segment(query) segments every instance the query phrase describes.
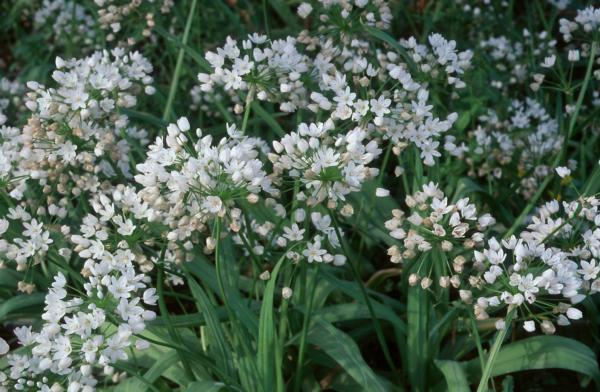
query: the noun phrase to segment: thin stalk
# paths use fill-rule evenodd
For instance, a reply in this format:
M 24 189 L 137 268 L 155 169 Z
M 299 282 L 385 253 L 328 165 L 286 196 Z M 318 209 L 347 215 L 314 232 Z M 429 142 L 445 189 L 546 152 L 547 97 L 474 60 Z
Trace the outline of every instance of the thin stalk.
M 308 301 L 303 321 L 297 365 L 295 377 L 294 390 L 296 392 L 300 392 L 301 388 L 303 366 L 306 349 L 308 332 L 314 299 L 319 271 L 320 269 L 320 264 L 317 264 L 317 267 L 311 283 L 311 288 L 308 297 Z
M 474 315 L 472 309 L 469 309 L 468 312 L 470 317 L 471 323 L 472 332 L 475 339 L 476 347 L 477 347 L 478 355 L 479 360 L 481 369 L 485 368 L 484 355 L 483 350 L 479 333 L 477 327 L 477 323 Z
M 175 97 L 182 68 L 185 51 L 185 47 L 187 44 L 191 28 L 195 14 L 196 4 L 197 6 L 197 0 L 192 0 L 182 40 L 182 44 L 179 50 L 176 65 L 173 76 L 166 105 L 162 117 L 163 121 L 167 121 L 172 114 L 172 108 Z
M 221 267 L 221 261 L 219 256 L 220 246 L 221 218 L 217 218 L 215 225 L 215 230 L 213 235 L 215 240 L 215 247 L 214 251 L 215 257 L 215 271 L 217 278 L 218 287 L 222 297 L 223 302 L 225 306 L 229 313 L 230 313 L 224 284 L 223 283 Z M 233 318 L 231 321 L 233 322 Z
M 255 85 L 251 85 L 245 100 L 245 108 L 241 132 L 245 133 L 247 127 L 250 111 L 251 113 L 251 105 L 254 98 L 255 89 Z
M 509 310 L 507 316 L 505 320 L 505 325 L 503 329 L 499 331 L 494 341 L 484 368 L 482 374 L 478 387 L 477 392 L 488 392 L 488 382 L 491 376 L 492 369 L 496 358 L 509 328 L 511 322 L 516 312 L 516 308 L 514 308 Z
M 384 156 L 382 164 L 380 170 L 377 183 L 380 187 L 383 181 L 383 176 L 387 167 L 388 163 L 392 150 L 392 145 L 393 144 L 389 143 Z

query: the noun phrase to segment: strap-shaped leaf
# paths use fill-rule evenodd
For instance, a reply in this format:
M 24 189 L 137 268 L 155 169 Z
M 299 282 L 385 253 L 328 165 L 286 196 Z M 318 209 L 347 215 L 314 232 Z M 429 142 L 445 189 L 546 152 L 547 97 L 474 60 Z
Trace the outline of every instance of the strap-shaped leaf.
M 275 362 L 275 346 L 276 336 L 274 316 L 274 292 L 277 279 L 281 266 L 286 259 L 282 256 L 272 272 L 271 277 L 266 287 L 263 299 L 263 304 L 261 310 L 259 322 L 258 351 L 257 357 L 259 370 L 260 370 L 265 390 L 272 388 L 275 382 L 274 378 L 275 376 L 274 372 L 277 366 Z M 283 388 L 278 384 L 278 389 Z
M 192 383 L 187 386 L 186 392 L 194 392 L 198 391 L 207 392 L 218 392 L 224 387 L 223 383 L 212 381 L 205 380 L 201 381 L 197 381 Z
M 555 368 L 569 370 L 583 374 L 593 379 L 598 389 L 600 389 L 600 371 L 595 353 L 589 347 L 582 343 L 572 339 L 559 336 L 536 336 L 509 344 L 501 349 L 495 361 L 492 371 L 492 376 L 498 376 L 521 371 L 529 370 L 550 369 Z M 465 363 L 465 369 L 471 382 L 477 382 L 480 371 L 479 361 L 475 359 Z
M 233 361 L 230 355 L 230 350 L 222 330 L 215 308 L 202 288 L 191 276 L 188 281 L 192 294 L 196 300 L 198 310 L 203 313 L 206 321 L 207 328 L 213 341 L 215 350 L 214 352 L 215 358 L 221 365 L 224 370 L 227 374 L 233 374 L 232 365 Z
M 350 377 L 351 377 L 366 390 L 374 392 L 387 390 L 385 386 L 368 365 L 363 358 L 355 341 L 346 334 L 329 323 L 318 317 L 314 317 L 312 326 L 307 337 L 311 343 L 318 346 L 342 367 Z
M 470 390 L 469 383 L 467 377 L 463 368 L 459 362 L 448 360 L 436 360 L 435 363 L 436 365 L 444 375 L 447 385 L 447 392 L 469 392 Z

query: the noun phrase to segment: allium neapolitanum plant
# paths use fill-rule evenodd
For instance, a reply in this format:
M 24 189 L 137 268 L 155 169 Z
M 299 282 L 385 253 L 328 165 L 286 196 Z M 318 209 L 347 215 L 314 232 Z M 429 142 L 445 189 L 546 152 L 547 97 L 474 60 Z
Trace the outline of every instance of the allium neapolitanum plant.
M 0 9 L 0 391 L 396 391 L 600 390 L 600 374 L 596 354 L 600 345 L 600 190 L 600 8 L 577 0 L 413 0 L 209 1 L 189 0 L 5 0 Z

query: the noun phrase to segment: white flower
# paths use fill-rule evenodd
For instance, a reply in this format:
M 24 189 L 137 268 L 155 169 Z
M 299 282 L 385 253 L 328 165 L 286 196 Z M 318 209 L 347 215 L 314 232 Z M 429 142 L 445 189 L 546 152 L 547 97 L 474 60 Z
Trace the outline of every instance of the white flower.
M 3 355 L 7 354 L 10 349 L 10 348 L 8 344 L 4 339 L 0 337 L 0 356 Z
M 306 19 L 313 9 L 311 5 L 308 3 L 301 3 L 298 7 L 297 12 L 299 16 L 303 19 Z
M 292 224 L 291 228 L 287 227 L 283 228 L 285 234 L 282 236 L 284 237 L 291 241 L 300 241 L 305 237 L 303 237 L 305 230 L 306 229 L 300 229 L 298 225 L 296 223 Z
M 504 330 L 506 327 L 506 323 L 504 319 L 498 319 L 495 323 L 495 328 L 500 331 L 500 330 Z
M 215 214 L 217 214 L 221 212 L 223 205 L 222 201 L 221 200 L 218 196 L 207 196 L 202 205 L 203 209 L 204 209 L 210 213 Z
M 317 262 L 323 262 L 323 256 L 327 253 L 325 249 L 321 249 L 321 241 L 316 237 L 314 243 L 307 243 L 307 248 L 303 251 L 303 255 L 307 258 L 308 263 Z
M 156 294 L 156 290 L 153 288 L 149 288 L 143 292 L 143 301 L 148 305 L 155 305 L 157 300 L 158 300 L 158 296 Z
M 523 327 L 527 332 L 534 332 L 535 330 L 535 325 L 534 321 L 530 320 L 524 322 Z
M 568 60 L 571 62 L 575 62 L 579 61 L 580 57 L 580 53 L 579 50 L 569 50 L 568 55 Z
M 577 320 L 581 319 L 583 315 L 581 311 L 579 309 L 572 307 L 571 307 L 567 310 L 566 314 L 569 319 L 573 320 Z
M 562 178 L 563 178 L 570 175 L 571 174 L 571 170 L 566 167 L 558 167 L 555 169 L 557 174 Z
M 544 62 L 540 65 L 545 68 L 550 68 L 554 66 L 556 60 L 556 56 L 554 55 L 550 55 L 552 56 L 545 57 Z
M 600 265 L 596 266 L 596 261 L 592 260 L 589 262 L 582 260 L 581 263 L 581 267 L 582 268 L 577 271 L 578 272 L 583 275 L 583 279 L 586 281 L 596 279 L 597 276 L 600 271 Z
M 389 190 L 382 188 L 377 188 L 376 191 L 376 196 L 379 197 L 385 197 L 389 196 L 390 192 Z
M 9 222 L 6 219 L 0 218 L 0 235 L 4 234 L 7 230 L 9 226 Z
M 61 144 L 58 151 L 58 155 L 62 157 L 63 161 L 66 163 L 72 163 L 74 160 L 77 154 L 76 155 L 77 146 L 72 144 L 71 141 L 67 141 L 63 144 Z
M 293 295 L 293 290 L 289 287 L 284 287 L 282 290 L 282 297 L 287 300 L 288 299 Z

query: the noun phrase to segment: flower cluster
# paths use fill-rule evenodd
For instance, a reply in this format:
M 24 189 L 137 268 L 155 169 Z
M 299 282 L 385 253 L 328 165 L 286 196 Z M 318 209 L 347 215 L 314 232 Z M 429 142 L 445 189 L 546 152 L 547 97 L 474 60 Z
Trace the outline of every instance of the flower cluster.
M 598 34 L 600 31 L 600 8 L 594 8 L 592 5 L 578 11 L 576 16 L 573 21 L 562 17 L 559 21 L 560 25 L 559 29 L 565 42 L 570 42 L 577 33 L 581 32 L 584 34 Z
M 107 30 L 106 40 L 110 42 L 115 40 L 122 35 L 127 38 L 120 43 L 130 46 L 134 45 L 140 40 L 148 38 L 152 35 L 152 31 L 156 23 L 155 14 L 169 15 L 175 0 L 94 0 L 99 17 L 98 21 L 101 29 Z
M 201 130 L 196 130 L 195 135 L 190 132 L 190 126 L 187 118 L 180 118 L 177 123 L 168 126 L 168 134 L 164 139 L 159 137 L 150 147 L 146 161 L 137 165 L 138 174 L 134 179 L 144 187 L 139 196 L 153 208 L 160 219 L 172 229 L 167 238 L 174 240 L 184 240 L 194 232 L 204 227 L 208 220 L 225 217 L 235 222 L 240 219 L 241 212 L 235 205 L 242 200 L 255 203 L 261 194 L 277 194 L 277 190 L 272 187 L 271 180 L 263 168 L 263 163 L 258 158 L 265 146 L 260 140 L 243 136 L 234 126 L 228 126 L 228 137 L 223 138 L 214 145 L 212 135 L 203 135 Z
M 44 0 L 40 7 L 34 14 L 34 25 L 37 30 L 43 30 L 43 27 L 47 25 L 51 26 L 52 38 L 55 44 L 68 42 L 71 45 L 80 45 L 84 47 L 90 47 L 95 39 L 95 28 L 96 21 L 89 13 L 84 6 L 73 1 L 65 0 Z
M 225 91 L 234 93 L 245 92 L 252 99 L 255 93 L 258 99 L 279 102 L 281 110 L 288 112 L 294 111 L 300 106 L 306 106 L 306 93 L 301 78 L 308 70 L 308 59 L 297 50 L 296 42 L 291 36 L 284 40 L 267 41 L 267 36 L 254 34 L 242 42 L 242 48 L 238 47 L 238 42 L 228 37 L 225 45 L 214 52 L 207 52 L 205 56 L 213 69 L 211 73 L 199 73 L 200 89 L 204 92 L 212 92 L 215 87 L 222 87 Z
M 485 230 L 494 224 L 495 220 L 490 214 L 478 215 L 476 206 L 470 202 L 468 198 L 463 198 L 451 204 L 446 196 L 435 183 L 431 182 L 423 186 L 422 190 L 406 197 L 406 205 L 413 211 L 407 218 L 402 210 L 394 210 L 392 219 L 385 222 L 385 226 L 390 232 L 391 237 L 402 241 L 402 245 L 394 245 L 388 249 L 388 253 L 393 263 L 399 263 L 413 259 L 420 253 L 431 251 L 433 247 L 437 247 L 446 253 L 451 253 L 455 248 L 460 251 L 464 250 L 468 252 L 483 244 Z M 456 272 L 462 272 L 465 259 L 462 253 L 455 258 L 452 269 Z M 431 284 L 431 280 L 427 277 L 426 283 L 421 282 L 425 289 Z M 417 273 L 412 279 L 415 284 L 421 276 Z M 421 271 L 421 275 L 428 275 L 429 271 Z
M 559 131 L 558 122 L 550 116 L 544 107 L 533 99 L 528 98 L 524 101 L 513 100 L 507 111 L 506 118 L 490 108 L 487 114 L 479 117 L 480 123 L 475 130 L 469 133 L 469 138 L 460 140 L 452 136 L 447 136 L 444 147 L 450 154 L 465 159 L 470 168 L 469 174 L 474 177 L 483 177 L 490 181 L 497 181 L 501 183 L 520 184 L 520 191 L 525 198 L 530 198 L 535 192 L 539 183 L 547 176 L 552 174 L 551 157 L 562 148 L 563 135 Z
M 586 197 L 570 202 L 551 201 L 541 207 L 528 226 L 518 237 L 513 236 L 501 241 L 491 238 L 482 252 L 475 251 L 473 270 L 468 280 L 470 289 L 461 291 L 461 298 L 471 302 L 472 292 L 477 294 L 474 307 L 476 316 L 481 319 L 489 318 L 488 313 L 507 306 L 514 309 L 524 321 L 524 328 L 532 333 L 538 323 L 544 333 L 551 334 L 555 332 L 553 321 L 562 326 L 582 317 L 582 313 L 571 305 L 581 302 L 587 295 L 600 291 L 600 266 L 597 260 L 600 254 L 600 200 L 595 197 Z M 500 328 L 504 326 L 501 319 L 496 325 Z
M 391 10 L 387 1 L 377 0 L 339 1 L 318 0 L 311 2 L 302 2 L 297 9 L 298 16 L 306 21 L 309 28 L 301 31 L 298 37 L 299 42 L 306 44 L 309 51 L 319 48 L 322 55 L 328 52 L 334 55 L 334 60 L 339 64 L 353 64 L 353 67 L 345 67 L 348 70 L 365 61 L 363 55 L 367 54 L 371 46 L 365 36 L 364 25 L 387 31 L 391 27 L 392 17 Z
M 456 41 L 449 41 L 439 34 L 435 33 L 428 36 L 428 42 L 430 47 L 418 43 L 413 36 L 406 40 L 401 40 L 400 43 L 407 51 L 409 56 L 419 71 L 426 75 L 427 80 L 434 80 L 440 76 L 445 76 L 447 84 L 459 89 L 463 88 L 467 85 L 460 78 L 471 65 L 471 60 L 473 56 L 473 52 L 469 50 L 458 52 L 456 48 Z M 393 63 L 388 66 L 391 75 L 393 73 L 398 75 L 397 79 L 402 82 L 404 87 L 410 91 L 423 87 L 415 82 L 410 80 L 402 68 L 406 67 L 406 63 Z
M 65 60 L 56 58 L 57 70 L 52 74 L 57 88 L 48 88 L 36 82 L 30 82 L 26 105 L 33 113 L 16 142 L 22 144 L 21 161 L 17 165 L 42 187 L 45 194 L 55 191 L 62 196 L 79 196 L 82 192 L 99 189 L 101 177 L 108 178 L 118 176 L 130 177 L 129 151 L 131 140 L 143 144 L 146 140 L 146 131 L 128 126 L 128 116 L 119 113 L 119 108 L 132 108 L 137 102 L 136 96 L 143 91 L 151 95 L 154 91 L 149 74 L 152 70 L 151 63 L 137 52 L 128 54 L 118 48 L 111 52 L 97 52 L 84 59 Z M 26 187 L 27 178 L 23 178 L 10 194 L 20 200 Z
M 13 125 L 16 120 L 15 114 L 25 109 L 24 108 L 21 95 L 24 89 L 23 85 L 18 81 L 5 78 L 0 78 L 0 126 L 7 124 L 8 125 Z
M 50 236 L 50 231 L 45 228 L 42 222 L 40 222 L 20 206 L 9 209 L 8 214 L 0 219 L 0 268 L 5 268 L 5 264 L 4 259 L 10 263 L 15 265 L 17 271 L 24 271 L 31 267 L 40 263 L 45 257 L 53 240 Z M 65 208 L 54 205 L 48 210 L 49 214 L 60 218 L 64 218 L 67 212 Z M 19 291 L 30 293 L 36 288 L 31 282 L 20 281 L 17 286 Z
M 343 202 L 348 194 L 359 190 L 364 182 L 377 176 L 379 169 L 368 166 L 380 155 L 381 150 L 375 140 L 369 140 L 367 131 L 358 127 L 344 134 L 336 134 L 334 122 L 330 120 L 324 123 L 300 124 L 297 131 L 284 136 L 280 141 L 273 142 L 276 153 L 269 155 L 274 167 L 274 171 L 277 176 L 286 175 L 295 180 L 299 180 L 306 189 L 307 205 L 315 205 L 326 200 L 334 208 L 338 202 Z
M 150 276 L 136 273 L 134 262 L 141 257 L 131 249 L 127 240 L 136 230 L 131 221 L 117 214 L 111 201 L 104 197 L 92 205 L 96 215 L 90 214 L 85 217 L 80 233 L 70 237 L 76 245 L 74 250 L 84 261 L 82 274 L 85 279 L 84 295 L 68 293 L 66 277 L 61 273 L 57 274 L 46 296 L 44 312 L 41 317 L 44 323 L 38 333 L 30 327 L 20 327 L 15 330 L 19 343 L 28 350 L 8 356 L 8 368 L 4 377 L 0 377 L 0 386 L 14 390 L 21 390 L 34 385 L 40 390 L 63 387 L 73 390 L 93 390 L 100 376 L 110 378 L 115 375 L 113 365 L 118 361 L 127 359 L 131 348 L 142 350 L 150 345 L 138 335 L 145 330 L 145 323 L 155 318 L 155 313 L 144 307 L 155 305 L 157 300 L 154 289 L 149 287 Z M 71 256 L 71 250 L 65 249 L 62 254 L 66 263 Z M 40 230 L 31 223 L 29 231 Z M 117 226 L 116 232 L 110 225 Z
M 556 41 L 548 32 L 544 31 L 537 33 L 532 33 L 526 29 L 522 33 L 522 37 L 518 40 L 511 40 L 505 36 L 493 36 L 483 40 L 480 43 L 480 47 L 491 59 L 497 71 L 492 82 L 492 86 L 496 87 L 508 95 L 508 88 L 513 85 L 518 85 L 523 84 L 529 80 L 531 72 L 535 69 L 531 63 L 531 58 L 538 59 L 543 59 L 550 58 L 556 54 Z M 535 90 L 539 83 L 535 82 L 531 86 Z

